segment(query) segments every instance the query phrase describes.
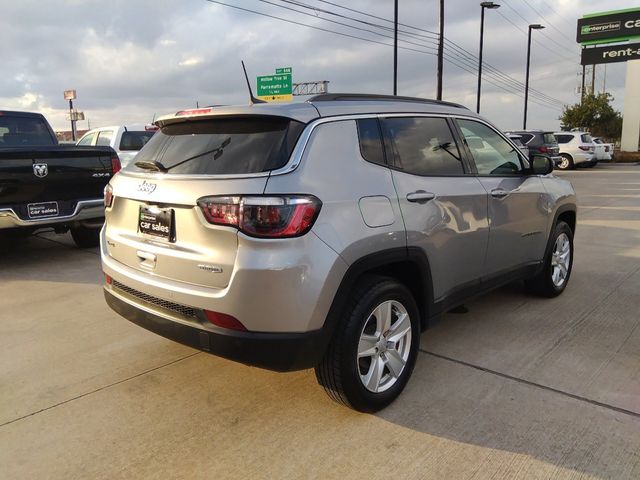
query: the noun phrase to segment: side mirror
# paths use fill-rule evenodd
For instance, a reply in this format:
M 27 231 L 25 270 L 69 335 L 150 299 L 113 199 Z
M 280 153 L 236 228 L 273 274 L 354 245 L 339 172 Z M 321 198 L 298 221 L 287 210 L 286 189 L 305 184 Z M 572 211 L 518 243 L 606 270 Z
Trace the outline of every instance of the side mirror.
M 550 156 L 542 155 L 534 155 L 531 162 L 531 170 L 532 174 L 537 175 L 545 175 L 549 174 L 553 171 L 554 167 L 553 161 Z

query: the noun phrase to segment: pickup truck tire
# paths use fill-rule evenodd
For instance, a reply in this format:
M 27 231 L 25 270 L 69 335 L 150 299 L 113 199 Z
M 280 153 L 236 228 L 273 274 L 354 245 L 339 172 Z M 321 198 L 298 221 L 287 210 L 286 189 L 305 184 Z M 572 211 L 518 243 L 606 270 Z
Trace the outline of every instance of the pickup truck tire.
M 403 390 L 414 368 L 419 345 L 420 327 L 419 313 L 414 298 L 406 287 L 392 278 L 374 275 L 364 277 L 357 283 L 354 293 L 342 312 L 341 320 L 322 360 L 315 370 L 317 380 L 332 400 L 362 412 L 375 412 L 390 404 Z
M 76 244 L 79 248 L 92 248 L 99 245 L 100 228 L 93 228 L 78 226 L 80 227 L 73 227 L 70 229 L 72 238 Z
M 526 286 L 531 292 L 540 296 L 551 298 L 560 295 L 565 289 L 570 277 L 573 263 L 573 232 L 567 223 L 560 221 L 556 225 L 549 243 L 550 246 L 545 257 L 542 271 L 534 277 L 525 282 Z

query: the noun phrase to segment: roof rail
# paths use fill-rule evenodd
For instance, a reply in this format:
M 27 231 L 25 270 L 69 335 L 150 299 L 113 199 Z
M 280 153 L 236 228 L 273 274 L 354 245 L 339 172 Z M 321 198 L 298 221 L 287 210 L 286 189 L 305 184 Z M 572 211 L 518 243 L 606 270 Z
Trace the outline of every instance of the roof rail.
M 310 103 L 328 101 L 385 101 L 408 102 L 419 103 L 436 104 L 454 107 L 467 109 L 467 107 L 456 103 L 431 99 L 427 99 L 416 97 L 397 96 L 391 95 L 372 94 L 350 93 L 328 93 L 314 96 L 307 101 Z

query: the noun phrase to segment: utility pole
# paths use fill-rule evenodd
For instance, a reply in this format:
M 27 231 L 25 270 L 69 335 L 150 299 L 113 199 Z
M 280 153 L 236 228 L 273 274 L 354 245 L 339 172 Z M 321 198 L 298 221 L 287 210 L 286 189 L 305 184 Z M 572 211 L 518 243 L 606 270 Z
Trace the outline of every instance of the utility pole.
M 586 66 L 584 65 L 582 65 L 582 75 L 581 94 L 581 104 L 583 103 L 585 94 L 585 72 Z
M 393 95 L 397 95 L 397 74 L 398 52 L 398 0 L 394 0 L 394 57 L 393 76 Z
M 443 65 L 444 43 L 444 0 L 440 0 L 440 8 L 439 31 L 438 53 L 437 70 L 437 100 L 442 100 L 443 80 Z

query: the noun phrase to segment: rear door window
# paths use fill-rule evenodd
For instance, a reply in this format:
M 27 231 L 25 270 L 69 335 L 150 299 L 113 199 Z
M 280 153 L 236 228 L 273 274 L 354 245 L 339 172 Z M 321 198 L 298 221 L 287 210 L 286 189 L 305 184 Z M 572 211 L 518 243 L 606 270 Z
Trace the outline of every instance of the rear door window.
M 573 139 L 573 135 L 567 135 L 559 134 L 555 136 L 557 140 L 557 143 L 562 144 L 568 143 Z
M 525 133 L 521 134 L 522 142 L 526 144 L 527 143 L 528 143 L 532 140 L 534 136 L 530 134 L 523 134 Z
M 287 163 L 299 136 L 305 124 L 283 117 L 254 117 L 246 116 L 185 121 L 164 126 L 149 140 L 136 157 L 136 161 L 127 166 L 125 170 L 138 171 L 149 171 L 137 167 L 134 163 L 145 162 L 160 162 L 170 173 L 181 174 L 201 174 L 212 175 L 245 174 L 265 172 L 283 167 Z
M 394 159 L 393 163 L 395 167 L 408 173 L 425 176 L 434 175 L 463 175 L 464 171 L 461 155 L 448 124 L 446 118 L 430 117 L 403 117 L 399 118 L 385 118 L 381 120 L 385 134 L 389 138 Z

